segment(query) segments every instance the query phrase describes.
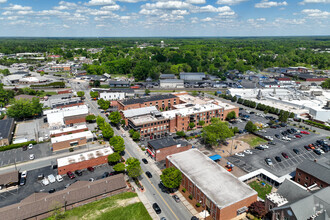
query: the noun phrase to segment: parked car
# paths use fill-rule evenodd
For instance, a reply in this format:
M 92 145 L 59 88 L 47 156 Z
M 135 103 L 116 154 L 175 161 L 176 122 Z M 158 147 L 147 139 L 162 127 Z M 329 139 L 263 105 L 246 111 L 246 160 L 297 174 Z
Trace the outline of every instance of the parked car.
M 56 182 L 56 179 L 54 175 L 53 174 L 49 174 L 51 175 L 47 175 L 49 176 L 47 177 L 50 183 L 52 183 Z
M 34 160 L 35 158 L 34 154 L 30 154 L 29 158 L 31 159 L 29 160 Z
M 248 150 L 244 150 L 244 153 L 249 154 L 253 154 L 252 151 L 247 149 Z
M 26 178 L 27 176 L 27 171 L 25 170 L 26 171 L 22 171 L 21 174 L 21 178 Z
M 284 158 L 287 159 L 288 159 L 288 155 L 284 152 L 281 153 Z
M 25 144 L 22 148 L 23 151 L 26 151 L 27 150 L 27 146 Z
M 263 150 L 265 149 L 259 146 L 258 146 L 256 147 L 255 148 L 255 149 L 262 150 Z
M 303 147 L 308 151 L 312 150 L 309 146 L 306 145 L 306 146 Z
M 270 147 L 267 145 L 260 145 L 260 147 L 267 149 Z
M 245 155 L 242 153 L 235 153 L 236 156 L 244 157 Z
M 271 159 L 270 158 L 266 158 L 265 160 L 267 164 L 267 165 L 272 166 L 273 164 Z
M 49 190 L 49 193 L 53 193 L 57 190 L 53 188 Z
M 30 143 L 28 146 L 28 149 L 33 149 L 33 144 Z
M 104 173 L 101 178 L 102 178 L 102 179 L 110 176 L 109 172 L 104 172 Z
M 321 155 L 321 154 L 320 150 L 316 149 L 312 150 L 314 151 L 314 153 L 318 154 L 316 155 Z
M 87 170 L 91 172 L 94 172 L 95 168 L 94 170 L 94 167 L 88 167 Z
M 299 135 L 295 135 L 296 138 L 301 138 L 303 136 Z
M 270 145 L 276 145 L 276 143 L 271 141 L 267 143 Z
M 280 157 L 278 156 L 276 156 L 275 159 L 277 162 L 281 162 L 282 161 Z
M 153 208 L 157 214 L 160 214 L 161 212 L 161 210 L 157 203 L 154 203 L 153 206 Z
M 301 134 L 305 134 L 309 135 L 310 133 L 311 132 L 304 131 L 300 131 Z
M 149 177 L 147 178 L 152 178 L 152 174 L 148 171 L 145 172 L 145 174 Z
M 70 179 L 74 179 L 75 177 L 75 176 L 70 170 L 69 172 L 68 170 L 67 175 Z
M 45 177 L 42 181 L 42 184 L 45 186 L 49 185 L 49 180 L 46 178 Z
M 25 185 L 26 181 L 26 178 L 20 178 L 19 186 L 20 185 L 21 186 Z
M 173 195 L 172 197 L 178 204 L 180 202 L 180 198 L 176 195 Z
M 300 154 L 300 151 L 297 149 L 293 149 L 293 152 L 297 154 Z
M 57 175 L 56 178 L 56 179 L 58 182 L 62 182 L 63 180 L 62 176 L 61 175 Z
M 144 164 L 148 164 L 148 163 L 147 159 L 143 158 L 142 160 Z
M 280 139 L 280 135 L 279 134 L 275 134 L 275 137 L 279 139 Z
M 83 176 L 81 175 L 83 174 L 81 170 L 76 170 L 75 173 L 76 174 L 79 176 Z

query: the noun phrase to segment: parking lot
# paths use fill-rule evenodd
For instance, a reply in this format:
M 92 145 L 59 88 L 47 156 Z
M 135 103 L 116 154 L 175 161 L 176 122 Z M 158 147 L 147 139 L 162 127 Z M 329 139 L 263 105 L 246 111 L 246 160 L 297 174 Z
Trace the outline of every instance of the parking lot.
M 113 171 L 112 167 L 107 164 L 96 167 L 93 173 L 84 169 L 82 177 L 75 174 L 75 179 L 69 179 L 68 175 L 63 175 L 63 181 L 59 182 L 50 183 L 50 184 L 46 186 L 42 185 L 41 180 L 38 180 L 38 174 L 42 174 L 46 177 L 52 173 L 55 177 L 57 174 L 57 170 L 53 169 L 49 166 L 38 169 L 32 170 L 27 172 L 27 178 L 25 186 L 19 186 L 17 190 L 14 190 L 9 192 L 5 192 L 0 194 L 0 208 L 12 204 L 17 203 L 34 193 L 43 192 L 47 193 L 51 189 L 55 189 L 56 191 L 63 190 L 67 184 L 71 184 L 78 180 L 82 180 L 87 181 L 91 178 L 94 178 L 94 180 L 101 179 L 102 175 L 106 172 L 111 172 Z
M 294 171 L 298 165 L 304 160 L 308 159 L 312 160 L 317 159 L 330 159 L 330 153 L 326 153 L 321 155 L 318 155 L 312 151 L 308 151 L 303 147 L 309 144 L 314 143 L 319 139 L 326 139 L 326 136 L 318 134 L 312 133 L 308 134 L 301 134 L 302 138 L 294 138 L 290 141 L 282 140 L 283 135 L 280 133 L 283 131 L 294 127 L 290 126 L 275 129 L 269 128 L 263 129 L 267 132 L 257 132 L 264 136 L 270 136 L 273 138 L 273 142 L 277 145 L 266 144 L 270 148 L 262 150 L 252 149 L 252 155 L 244 154 L 244 157 L 235 155 L 226 158 L 235 165 L 248 172 L 263 168 L 269 171 L 278 176 L 286 175 Z M 266 164 L 265 159 L 269 157 L 272 161 L 273 165 L 270 166 Z M 281 159 L 281 162 L 277 162 L 274 158 L 278 155 Z M 282 153 L 286 153 L 288 155 L 288 159 L 285 159 L 282 155 Z M 298 149 L 300 154 L 293 153 L 293 149 Z M 274 137 L 275 133 L 280 135 L 280 139 Z M 294 136 L 291 133 L 290 136 Z
M 34 154 L 35 159 L 52 155 L 52 153 L 48 142 L 39 144 L 33 146 L 33 149 L 28 149 L 25 151 L 21 148 L 5 151 L 0 152 L 0 167 L 13 164 L 16 163 L 14 162 L 18 163 L 31 160 L 29 158 L 30 154 Z

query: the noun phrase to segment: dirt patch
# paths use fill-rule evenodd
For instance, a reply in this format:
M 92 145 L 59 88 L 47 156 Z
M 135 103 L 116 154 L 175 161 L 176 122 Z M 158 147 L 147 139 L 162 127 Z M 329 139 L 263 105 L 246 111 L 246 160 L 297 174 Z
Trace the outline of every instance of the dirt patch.
M 243 141 L 238 138 L 239 139 L 230 140 L 228 141 L 228 145 L 221 145 L 221 146 L 216 148 L 215 151 L 216 153 L 221 155 L 223 157 L 227 157 L 231 155 L 236 153 L 241 152 L 247 149 L 250 149 L 250 145 Z

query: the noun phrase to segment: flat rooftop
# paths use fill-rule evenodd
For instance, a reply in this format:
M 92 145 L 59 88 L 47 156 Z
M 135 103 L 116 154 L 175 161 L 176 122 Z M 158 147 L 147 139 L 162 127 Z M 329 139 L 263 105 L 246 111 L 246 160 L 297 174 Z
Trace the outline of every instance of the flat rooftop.
M 143 124 L 150 123 L 156 121 L 157 121 L 161 118 L 156 118 L 155 116 L 148 114 L 149 115 L 144 115 L 130 118 L 130 122 L 131 120 L 134 124 L 134 125 L 138 126 Z M 161 119 L 164 119 L 162 116 Z
M 189 145 L 190 144 L 186 141 L 180 140 L 175 140 L 171 137 L 166 137 L 168 138 L 165 138 L 154 140 L 148 142 L 148 145 L 152 146 L 153 148 L 157 150 L 160 149 L 176 145 L 185 146 Z
M 63 128 L 55 130 L 50 130 L 50 135 L 60 134 L 61 133 L 70 132 L 82 129 L 87 129 L 87 125 L 85 124 L 81 124 L 83 125 L 78 125 L 70 127 Z
M 225 169 L 213 161 L 197 149 L 190 149 L 190 150 L 168 156 L 167 157 L 172 164 L 174 165 L 188 178 L 214 203 L 221 209 L 236 203 L 252 196 L 257 195 L 257 192 L 241 181 Z
M 93 133 L 92 135 L 91 131 L 83 131 L 85 132 L 81 132 L 68 135 L 65 135 L 57 137 L 51 138 L 51 142 L 52 144 L 60 142 L 62 142 L 70 140 L 74 140 L 80 138 L 84 138 L 89 139 L 93 138 Z
M 129 99 L 122 101 L 122 104 L 126 105 L 135 104 L 139 104 L 139 103 L 141 104 L 147 102 L 161 100 L 173 98 L 178 98 L 178 97 L 172 94 L 165 94 L 163 95 L 155 95 L 148 97 L 139 98 L 135 99 Z
M 51 114 L 53 113 L 57 113 L 62 112 L 65 117 L 74 115 L 75 114 L 81 112 L 87 112 L 88 114 L 88 109 L 87 105 L 78 105 L 80 106 L 75 106 L 64 108 L 56 109 L 46 110 L 42 113 L 45 115 Z
M 157 108 L 154 106 L 150 106 L 148 107 L 144 107 L 135 109 L 131 109 L 122 111 L 123 115 L 124 113 L 125 118 L 129 118 L 143 115 L 150 114 L 150 112 L 155 111 L 157 111 Z
M 197 105 L 191 104 L 192 106 L 187 107 L 183 108 L 180 103 L 180 105 L 178 105 L 178 109 L 162 112 L 162 114 L 165 118 L 169 119 L 177 117 L 176 116 L 176 114 L 180 114 L 184 116 L 200 113 L 208 111 L 219 110 L 223 108 L 223 107 L 220 106 L 215 104 L 210 103 L 201 105 L 195 104 Z M 184 104 L 186 105 L 188 104 Z M 176 107 L 175 105 L 174 107 Z
M 82 153 L 80 154 L 73 155 L 57 159 L 57 163 L 58 167 L 61 167 L 80 162 L 96 158 L 103 156 L 112 154 L 113 152 L 113 151 L 110 147 L 106 147 L 106 148 L 99 149 Z

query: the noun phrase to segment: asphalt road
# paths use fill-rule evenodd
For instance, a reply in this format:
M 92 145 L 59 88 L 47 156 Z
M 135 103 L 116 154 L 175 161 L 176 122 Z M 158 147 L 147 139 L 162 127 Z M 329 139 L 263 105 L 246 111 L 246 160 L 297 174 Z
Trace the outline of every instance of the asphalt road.
M 193 216 L 191 214 L 182 203 L 176 203 L 169 193 L 163 192 L 159 186 L 160 180 L 159 175 L 155 173 L 149 165 L 141 162 L 141 167 L 143 171 L 150 171 L 154 176 L 150 179 L 143 173 L 140 180 L 142 184 L 146 190 L 144 193 L 147 198 L 152 205 L 155 201 L 161 207 L 162 212 L 158 217 L 166 217 L 166 219 L 174 220 L 175 219 L 189 219 Z M 90 106 L 90 112 L 96 115 L 100 115 L 106 119 L 109 123 L 109 121 L 105 115 L 101 113 L 96 102 L 97 101 L 91 101 L 89 93 L 85 84 L 79 83 L 81 84 L 71 84 L 71 87 L 78 91 L 85 91 L 85 102 Z M 142 155 L 137 151 L 135 143 L 133 146 L 132 140 L 126 136 L 124 139 L 126 148 L 124 158 L 126 159 L 129 157 L 134 157 L 140 160 L 146 156 Z M 114 128 L 115 135 L 120 135 L 123 133 Z

